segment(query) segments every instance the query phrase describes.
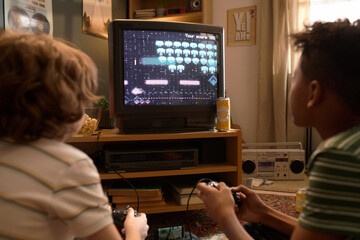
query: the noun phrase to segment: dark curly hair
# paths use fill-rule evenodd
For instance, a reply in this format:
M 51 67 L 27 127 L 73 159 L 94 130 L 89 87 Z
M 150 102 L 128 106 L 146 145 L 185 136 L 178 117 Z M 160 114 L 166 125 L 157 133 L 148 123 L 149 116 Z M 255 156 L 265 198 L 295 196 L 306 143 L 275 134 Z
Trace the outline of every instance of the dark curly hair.
M 0 36 L 0 137 L 10 138 L 16 142 L 29 142 L 44 137 L 56 139 L 61 139 L 68 133 L 73 131 L 72 124 L 82 118 L 84 107 L 98 100 L 96 93 L 98 87 L 97 82 L 97 69 L 91 58 L 79 50 L 44 34 L 37 35 L 33 34 L 8 31 L 1 31 Z
M 360 19 L 352 23 L 347 19 L 339 19 L 334 22 L 316 22 L 310 26 L 306 26 L 306 31 L 291 35 L 297 50 L 302 50 L 302 54 L 300 67 L 305 77 L 309 80 L 317 80 L 326 87 L 342 98 L 343 100 L 356 115 L 360 115 L 360 73 L 359 69 L 360 65 Z

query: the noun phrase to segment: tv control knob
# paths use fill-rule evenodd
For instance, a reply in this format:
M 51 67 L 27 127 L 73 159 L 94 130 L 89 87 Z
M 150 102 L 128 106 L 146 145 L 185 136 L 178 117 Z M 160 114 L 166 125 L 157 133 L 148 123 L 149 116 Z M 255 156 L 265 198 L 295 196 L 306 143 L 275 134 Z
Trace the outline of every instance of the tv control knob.
M 254 161 L 252 160 L 244 160 L 242 163 L 242 171 L 247 174 L 250 174 L 254 172 L 256 168 L 256 165 Z

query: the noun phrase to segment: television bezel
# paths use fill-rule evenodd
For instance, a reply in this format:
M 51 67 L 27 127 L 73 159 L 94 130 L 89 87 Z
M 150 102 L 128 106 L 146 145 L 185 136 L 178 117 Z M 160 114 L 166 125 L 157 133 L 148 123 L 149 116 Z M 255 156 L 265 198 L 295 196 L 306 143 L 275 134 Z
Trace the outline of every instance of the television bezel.
M 122 74 L 124 68 L 123 47 L 123 30 L 173 31 L 171 32 L 203 33 L 213 34 L 218 36 L 218 64 L 217 68 L 218 84 L 217 94 L 218 98 L 225 96 L 225 74 L 224 67 L 225 63 L 224 52 L 224 31 L 223 27 L 213 25 L 193 23 L 144 20 L 132 19 L 118 19 L 113 21 L 109 24 L 108 33 L 109 67 L 110 70 L 109 75 L 109 89 L 110 111 L 112 117 L 123 119 L 151 118 L 152 117 L 163 118 L 202 117 L 211 112 L 210 118 L 216 118 L 216 107 L 215 103 L 210 105 L 179 105 L 165 106 L 161 105 L 131 106 L 124 104 L 124 78 Z M 171 131 L 177 129 L 168 129 Z

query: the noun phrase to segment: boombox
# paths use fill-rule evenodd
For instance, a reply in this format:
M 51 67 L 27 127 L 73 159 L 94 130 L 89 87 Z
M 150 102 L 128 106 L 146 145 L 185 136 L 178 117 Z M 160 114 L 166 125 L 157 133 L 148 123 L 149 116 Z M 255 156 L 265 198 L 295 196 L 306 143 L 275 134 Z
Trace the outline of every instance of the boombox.
M 284 143 L 253 143 L 243 144 L 242 155 L 242 174 L 243 178 L 262 178 L 270 180 L 303 180 L 305 176 L 305 153 L 300 142 L 288 142 Z M 278 148 L 281 146 L 286 146 L 286 148 Z M 297 146 L 292 148 L 289 146 Z M 270 147 L 276 147 L 271 149 Z

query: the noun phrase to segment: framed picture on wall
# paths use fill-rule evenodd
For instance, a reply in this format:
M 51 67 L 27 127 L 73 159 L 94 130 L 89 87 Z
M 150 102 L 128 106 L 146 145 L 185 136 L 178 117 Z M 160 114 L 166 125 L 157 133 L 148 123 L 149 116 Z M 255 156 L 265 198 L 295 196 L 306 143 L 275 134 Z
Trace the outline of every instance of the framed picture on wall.
M 256 6 L 249 6 L 251 7 L 246 7 L 228 10 L 227 13 L 227 46 L 235 46 L 252 45 L 256 45 Z
M 52 0 L 34 0 L 30 1 L 16 0 L 3 0 L 4 18 L 4 29 L 11 29 L 15 31 L 27 32 L 38 33 L 45 33 L 51 35 L 53 34 L 53 23 L 52 4 Z
M 103 38 L 108 39 L 108 25 L 112 19 L 112 0 L 83 0 L 82 5 L 83 12 L 82 17 L 82 28 L 83 32 L 89 34 L 97 36 Z

